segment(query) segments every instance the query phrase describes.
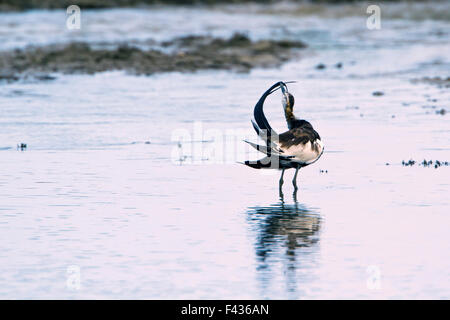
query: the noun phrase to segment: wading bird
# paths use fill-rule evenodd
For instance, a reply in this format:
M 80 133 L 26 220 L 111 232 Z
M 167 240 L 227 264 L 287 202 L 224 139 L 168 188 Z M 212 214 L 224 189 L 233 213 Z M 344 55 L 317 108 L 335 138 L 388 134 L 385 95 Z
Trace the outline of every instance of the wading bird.
M 278 169 L 282 171 L 279 183 L 280 194 L 282 194 L 283 176 L 286 169 L 293 168 L 296 170 L 292 181 L 295 191 L 298 189 L 296 181 L 299 169 L 315 162 L 321 157 L 324 147 L 319 135 L 308 121 L 296 118 L 293 113 L 294 99 L 293 95 L 289 93 L 285 82 L 277 82 L 262 95 L 254 109 L 254 121 L 252 120 L 253 126 L 259 136 L 266 142 L 265 146 L 246 141 L 246 142 L 259 151 L 266 154 L 266 157 L 256 161 L 245 161 L 245 165 L 258 169 Z M 287 124 L 289 130 L 281 134 L 277 134 L 270 126 L 263 112 L 263 105 L 266 98 L 272 93 L 281 88 L 282 94 L 282 104 Z

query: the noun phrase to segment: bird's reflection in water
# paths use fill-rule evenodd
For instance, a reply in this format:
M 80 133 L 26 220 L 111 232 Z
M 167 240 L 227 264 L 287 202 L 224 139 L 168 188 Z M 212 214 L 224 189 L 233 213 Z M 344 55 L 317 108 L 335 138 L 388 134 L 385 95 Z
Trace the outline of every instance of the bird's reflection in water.
M 315 254 L 318 250 L 319 232 L 321 222 L 321 218 L 318 212 L 303 205 L 296 202 L 296 198 L 294 197 L 295 204 L 285 204 L 283 200 L 280 203 L 263 207 L 249 207 L 247 211 L 249 223 L 256 236 L 255 247 L 257 263 L 257 274 L 263 290 L 263 296 L 268 295 L 267 291 L 271 285 L 271 280 L 275 279 L 277 274 L 283 274 L 285 282 L 285 290 L 287 290 L 287 296 L 297 298 L 297 284 L 302 282 L 302 276 L 296 272 L 301 269 L 307 273 L 309 268 L 314 267 Z

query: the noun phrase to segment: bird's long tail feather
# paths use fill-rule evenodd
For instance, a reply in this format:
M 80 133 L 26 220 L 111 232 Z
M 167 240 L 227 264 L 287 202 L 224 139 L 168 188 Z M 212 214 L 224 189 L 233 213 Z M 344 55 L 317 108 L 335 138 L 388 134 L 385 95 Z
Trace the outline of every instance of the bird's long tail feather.
M 252 124 L 255 130 L 258 135 L 265 143 L 268 149 L 270 145 L 271 150 L 272 149 L 277 150 L 279 149 L 277 144 L 276 143 L 278 140 L 278 135 L 274 137 L 275 136 L 269 136 L 267 131 L 265 130 L 261 130 L 257 124 L 252 120 Z M 275 143 L 274 141 L 275 139 Z
M 265 130 L 267 133 L 267 138 L 269 141 L 271 137 L 276 137 L 277 133 L 273 130 L 268 122 L 267 118 L 265 116 L 263 110 L 263 106 L 266 98 L 278 88 L 282 82 L 277 82 L 272 86 L 261 96 L 254 109 L 254 116 L 256 123 L 258 126 L 260 130 Z
M 288 159 L 286 159 L 277 155 L 270 155 L 272 156 L 267 156 L 261 159 L 252 161 L 245 161 L 244 164 L 250 167 L 257 169 L 265 169 L 263 168 L 270 169 L 279 169 L 281 168 L 283 163 Z
M 295 157 L 293 156 L 286 156 L 281 154 L 283 151 L 278 148 L 274 147 L 270 148 L 266 146 L 259 145 L 249 141 L 245 140 L 243 141 L 247 143 L 257 150 L 269 156 L 274 155 L 279 157 L 282 159 L 290 159 Z
M 264 114 L 263 110 L 263 106 L 266 98 L 271 94 L 280 88 L 281 84 L 293 83 L 297 81 L 289 81 L 285 82 L 279 81 L 273 85 L 262 95 L 257 103 L 254 108 L 254 116 L 256 123 L 260 130 L 266 130 L 268 138 L 273 137 L 277 137 L 278 135 L 271 127 L 267 119 Z M 252 122 L 256 130 L 255 124 Z
M 256 169 L 269 168 L 273 165 L 272 164 L 268 156 L 264 158 L 259 160 L 253 161 L 245 161 L 244 164 L 248 166 Z

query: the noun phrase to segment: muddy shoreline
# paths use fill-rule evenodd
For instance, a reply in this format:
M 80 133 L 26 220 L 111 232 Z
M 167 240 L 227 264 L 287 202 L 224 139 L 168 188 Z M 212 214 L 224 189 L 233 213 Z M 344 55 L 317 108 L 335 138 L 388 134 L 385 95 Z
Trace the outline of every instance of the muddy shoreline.
M 298 54 L 299 50 L 307 46 L 301 41 L 283 41 L 266 40 L 252 41 L 246 36 L 238 33 L 227 39 L 216 38 L 205 36 L 189 36 L 177 38 L 158 44 L 159 48 L 153 48 L 147 50 L 125 44 L 119 44 L 113 49 L 99 48 L 86 43 L 72 43 L 64 45 L 52 45 L 41 47 L 33 47 L 0 53 L 0 81 L 12 82 L 25 78 L 35 78 L 39 80 L 52 80 L 51 73 L 77 74 L 81 73 L 88 74 L 99 72 L 117 70 L 124 70 L 132 74 L 145 75 L 170 71 L 189 72 L 210 69 L 246 72 L 253 68 L 260 67 L 274 67 L 280 65 Z

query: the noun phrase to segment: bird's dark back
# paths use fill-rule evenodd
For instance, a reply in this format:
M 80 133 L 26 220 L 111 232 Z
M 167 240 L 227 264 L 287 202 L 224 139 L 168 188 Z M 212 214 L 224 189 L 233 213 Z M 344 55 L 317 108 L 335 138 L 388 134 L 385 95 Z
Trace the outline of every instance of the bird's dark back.
M 308 142 L 313 142 L 318 139 L 320 140 L 320 135 L 314 130 L 312 126 L 308 121 L 296 119 L 292 121 L 292 125 L 290 130 L 286 132 L 279 135 L 279 141 L 283 148 L 288 148 L 293 145 L 304 144 Z

